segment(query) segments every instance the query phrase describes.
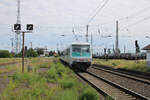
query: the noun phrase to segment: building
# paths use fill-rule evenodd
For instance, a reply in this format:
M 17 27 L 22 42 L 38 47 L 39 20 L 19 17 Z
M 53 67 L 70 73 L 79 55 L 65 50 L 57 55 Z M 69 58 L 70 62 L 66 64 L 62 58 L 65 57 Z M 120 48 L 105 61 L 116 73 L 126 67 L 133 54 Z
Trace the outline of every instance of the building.
M 48 56 L 49 55 L 49 51 L 47 51 L 47 48 L 36 48 L 33 50 L 37 51 L 40 50 L 41 51 L 40 54 L 41 57 Z
M 141 50 L 146 50 L 146 63 L 147 67 L 150 67 L 150 44 L 146 46 Z

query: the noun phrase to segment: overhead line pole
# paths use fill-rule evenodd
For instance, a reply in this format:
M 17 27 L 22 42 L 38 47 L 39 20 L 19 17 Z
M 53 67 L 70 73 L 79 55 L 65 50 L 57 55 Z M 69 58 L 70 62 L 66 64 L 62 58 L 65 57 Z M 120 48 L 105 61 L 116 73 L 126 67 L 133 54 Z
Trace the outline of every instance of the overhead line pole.
M 118 44 L 119 44 L 118 41 L 119 43 L 118 38 L 118 21 L 116 21 L 116 54 L 120 53 L 117 51 L 119 51 Z
M 93 53 L 93 35 L 91 33 L 91 45 L 92 55 Z
M 86 42 L 88 42 L 88 28 L 89 26 L 87 24 L 86 29 Z

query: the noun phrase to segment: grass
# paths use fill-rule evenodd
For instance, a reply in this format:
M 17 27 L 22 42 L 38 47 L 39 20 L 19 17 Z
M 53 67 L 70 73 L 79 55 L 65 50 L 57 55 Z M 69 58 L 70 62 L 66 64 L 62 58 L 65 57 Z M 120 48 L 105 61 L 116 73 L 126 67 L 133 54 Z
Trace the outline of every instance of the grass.
M 49 66 L 50 68 L 49 63 L 53 60 L 49 58 L 27 58 L 24 60 L 29 61 L 31 61 L 26 63 L 25 61 L 25 67 L 26 69 L 28 65 L 29 65 L 33 66 L 33 70 L 35 70 L 35 71 L 39 69 L 39 68 L 46 67 L 48 68 Z M 19 64 L 10 64 L 12 65 L 7 65 L 3 67 L 0 68 L 0 74 L 1 74 L 13 71 L 19 71 L 17 70 L 21 71 L 21 66 L 23 65 Z M 21 61 L 21 58 L 2 58 L 4 59 L 0 58 L 0 63 L 3 64 L 7 62 L 8 60 L 8 62 L 12 62 Z M 4 61 L 3 63 L 1 62 Z
M 11 63 L 16 62 L 21 62 L 22 58 L 0 58 L 0 65 L 3 64 Z M 33 60 L 31 61 L 37 63 L 37 61 L 45 61 L 43 62 L 48 61 L 49 61 L 49 58 L 42 58 L 38 57 L 40 58 L 25 58 L 25 61 L 29 60 Z
M 1 68 L 0 70 L 0 74 L 7 73 L 8 72 L 15 71 L 16 70 L 18 66 L 14 65 L 9 65 L 4 68 Z
M 0 100 L 99 100 L 98 94 L 97 94 L 96 90 L 95 90 L 86 84 L 81 83 L 76 77 L 72 70 L 71 70 L 67 67 L 66 67 L 59 62 L 57 63 L 54 62 L 50 59 L 41 59 L 37 58 L 32 60 L 31 64 L 34 70 L 32 72 L 28 72 L 22 73 L 19 71 L 16 72 L 13 76 L 8 86 L 5 90 L 0 96 Z M 47 72 L 41 73 L 38 72 L 39 68 L 43 68 L 44 67 L 49 68 Z
M 146 61 L 144 60 L 139 60 L 137 63 L 133 60 L 110 60 L 98 59 L 94 59 L 93 62 L 94 64 L 98 64 L 110 66 L 114 68 L 122 68 L 134 70 L 145 72 L 150 72 L 150 68 L 147 68 L 146 65 Z
M 0 64 L 10 63 L 13 62 L 17 62 L 21 61 L 21 58 L 0 58 Z

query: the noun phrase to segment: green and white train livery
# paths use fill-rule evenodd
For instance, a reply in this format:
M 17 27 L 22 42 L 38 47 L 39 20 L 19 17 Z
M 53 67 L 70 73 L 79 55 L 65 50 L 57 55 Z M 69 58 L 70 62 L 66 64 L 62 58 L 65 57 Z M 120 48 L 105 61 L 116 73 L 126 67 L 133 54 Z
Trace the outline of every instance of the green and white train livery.
M 92 56 L 91 47 L 90 43 L 72 43 L 70 46 L 63 51 L 63 55 L 61 56 L 61 60 L 62 60 L 67 63 L 71 66 L 78 64 L 79 65 L 85 65 L 80 67 L 84 67 L 81 69 L 86 69 L 91 65 L 92 61 Z

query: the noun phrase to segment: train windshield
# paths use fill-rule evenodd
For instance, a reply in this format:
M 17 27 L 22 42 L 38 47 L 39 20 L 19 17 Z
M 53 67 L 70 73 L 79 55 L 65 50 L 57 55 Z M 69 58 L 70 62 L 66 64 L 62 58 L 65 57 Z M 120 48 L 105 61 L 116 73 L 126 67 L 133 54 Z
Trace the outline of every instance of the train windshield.
M 90 57 L 90 45 L 73 45 L 72 48 L 72 57 Z

